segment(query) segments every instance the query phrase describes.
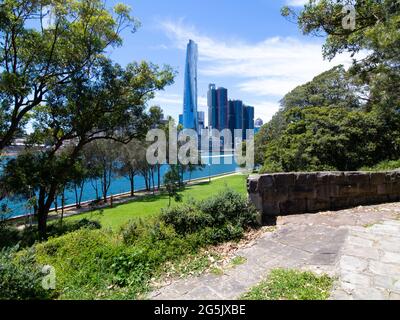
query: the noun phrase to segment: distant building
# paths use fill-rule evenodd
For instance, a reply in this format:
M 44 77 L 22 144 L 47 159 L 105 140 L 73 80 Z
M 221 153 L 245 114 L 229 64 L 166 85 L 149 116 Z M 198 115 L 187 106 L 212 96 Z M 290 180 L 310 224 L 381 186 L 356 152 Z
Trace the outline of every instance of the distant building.
M 183 114 L 180 114 L 179 117 L 179 125 L 182 125 L 183 127 Z
M 197 94 L 197 71 L 198 51 L 198 47 L 196 43 L 192 40 L 190 40 L 187 46 L 187 51 L 185 68 L 184 91 L 183 116 L 182 122 L 184 129 L 191 129 L 199 131 L 198 115 Z
M 228 90 L 225 88 L 218 88 L 217 90 L 215 84 L 210 84 L 208 94 L 208 103 L 207 101 L 208 106 L 209 120 L 209 128 L 220 130 L 220 131 L 228 128 L 228 118 L 229 114 L 228 105 Z
M 215 130 L 218 126 L 218 116 L 217 97 L 217 93 L 215 84 L 211 84 L 210 83 L 207 97 L 208 113 L 208 124 L 209 128 L 215 128 Z
M 202 112 L 198 112 L 198 118 L 199 130 L 205 129 L 206 125 L 205 124 L 205 112 L 201 111 Z
M 255 127 L 262 127 L 264 124 L 263 120 L 261 118 L 257 118 L 255 122 Z
M 209 87 L 207 98 L 209 120 L 208 124 L 210 128 L 216 129 L 220 131 L 227 129 L 231 130 L 233 136 L 234 134 L 234 130 L 238 129 L 240 130 L 244 130 L 243 135 L 243 139 L 246 139 L 246 130 L 255 128 L 254 117 L 254 107 L 249 106 L 245 106 L 241 100 L 228 100 L 228 89 L 221 87 L 217 89 L 215 84 L 210 84 Z
M 243 131 L 243 139 L 247 139 L 247 130 L 254 130 L 254 107 L 249 106 L 245 106 L 244 109 L 244 120 Z
M 228 128 L 228 90 L 225 88 L 221 87 L 216 90 L 217 102 L 217 115 L 218 113 L 217 129 L 221 131 Z
M 254 130 L 255 134 L 259 132 L 261 129 L 261 128 L 264 124 L 263 120 L 261 118 L 257 118 L 255 122 L 255 126 Z
M 232 110 L 234 112 L 233 117 L 233 130 L 236 129 L 243 129 L 244 121 L 244 109 L 243 102 L 240 100 L 230 100 L 229 102 L 230 106 L 230 110 Z

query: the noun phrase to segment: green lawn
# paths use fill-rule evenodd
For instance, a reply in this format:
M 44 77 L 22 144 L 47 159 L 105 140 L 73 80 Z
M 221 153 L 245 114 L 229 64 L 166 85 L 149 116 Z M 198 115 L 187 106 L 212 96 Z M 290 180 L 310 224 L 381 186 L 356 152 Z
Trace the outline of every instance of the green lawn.
M 80 220 L 84 218 L 98 220 L 103 227 L 110 227 L 115 230 L 129 221 L 136 218 L 140 218 L 154 216 L 160 213 L 162 208 L 168 207 L 168 196 L 164 195 L 157 196 L 149 196 L 138 199 L 126 204 L 124 204 L 117 206 L 112 209 L 105 209 L 101 214 L 99 211 L 95 211 L 67 218 L 68 221 Z M 207 198 L 228 187 L 243 194 L 246 194 L 246 176 L 240 175 L 236 175 L 214 180 L 210 183 L 207 182 L 202 184 L 188 187 L 182 192 L 183 202 L 184 202 L 191 198 L 197 200 L 201 200 Z

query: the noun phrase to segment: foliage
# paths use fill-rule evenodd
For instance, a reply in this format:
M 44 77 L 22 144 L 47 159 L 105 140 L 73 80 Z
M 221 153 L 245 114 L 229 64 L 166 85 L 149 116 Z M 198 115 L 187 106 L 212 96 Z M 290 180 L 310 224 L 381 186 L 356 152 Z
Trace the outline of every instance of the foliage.
M 37 228 L 28 226 L 22 229 L 23 230 L 19 229 L 14 226 L 5 226 L 0 229 L 0 248 L 10 247 L 17 245 L 21 248 L 29 247 L 40 240 Z M 85 218 L 80 220 L 74 221 L 61 222 L 57 221 L 50 224 L 48 230 L 48 237 L 58 237 L 63 235 L 69 233 L 82 229 L 96 230 L 101 228 L 101 224 L 99 222 L 91 220 Z
M 42 266 L 37 263 L 33 249 L 27 251 L 21 255 L 17 256 L 18 247 L 11 247 L 13 248 L 1 249 L 0 254 L 0 300 L 16 300 L 47 299 L 51 297 L 52 292 L 47 290 L 43 289 L 41 284 L 43 277 L 42 271 Z
M 0 58 L 0 120 L 0 150 L 10 143 L 16 134 L 20 132 L 27 120 L 31 117 L 30 113 L 48 98 L 47 94 L 52 90 L 56 90 L 67 85 L 75 78 L 80 77 L 84 74 L 90 74 L 94 66 L 104 59 L 104 54 L 108 48 L 118 46 L 122 43 L 120 33 L 127 28 L 135 31 L 138 25 L 137 21 L 130 15 L 130 10 L 127 6 L 120 4 L 115 7 L 113 11 L 106 9 L 102 1 L 98 0 L 89 0 L 85 1 L 75 0 L 62 1 L 58 0 L 3 0 L 0 7 L 0 43 L 2 44 Z
M 360 61 L 355 60 L 352 67 L 347 71 L 342 66 L 338 66 L 316 77 L 310 82 L 294 89 L 281 100 L 281 109 L 256 137 L 256 152 L 258 164 L 264 163 L 263 172 L 329 170 L 357 170 L 364 166 L 371 167 L 383 161 L 397 160 L 400 156 L 400 123 L 399 108 L 400 104 L 399 41 L 399 2 L 394 0 L 378 1 L 355 1 L 356 19 L 356 28 L 352 30 L 343 28 L 343 6 L 350 3 L 344 0 L 337 1 L 329 0 L 317 1 L 311 0 L 299 11 L 287 7 L 282 10 L 283 15 L 296 19 L 300 28 L 305 34 L 328 36 L 323 49 L 325 58 L 331 59 L 338 54 L 346 51 L 354 55 L 362 50 L 368 55 Z
M 365 165 L 373 165 L 385 159 L 399 156 L 400 133 L 399 129 L 400 119 L 399 115 L 389 118 L 377 111 L 367 113 L 361 110 L 348 110 L 343 108 L 313 107 L 311 108 L 293 108 L 286 114 L 288 125 L 281 135 L 270 143 L 266 149 L 266 158 L 263 172 L 274 171 L 307 171 L 330 170 L 356 170 Z M 393 134 L 387 135 L 388 130 Z
M 122 226 L 126 224 L 131 220 L 135 221 L 142 218 L 158 217 L 163 208 L 168 207 L 169 201 L 168 195 L 164 194 L 157 194 L 139 197 L 128 203 L 119 205 L 112 208 L 105 208 L 103 212 L 95 211 L 65 218 L 66 221 L 76 221 L 85 218 L 98 220 L 104 228 L 111 228 L 117 230 Z M 220 191 L 225 189 L 227 184 L 233 190 L 243 195 L 246 195 L 246 176 L 242 175 L 235 175 L 213 180 L 209 183 L 205 183 L 187 186 L 181 193 L 185 202 L 190 199 L 201 200 L 205 199 Z
M 234 191 L 228 189 L 219 193 L 215 196 L 209 198 L 200 202 L 191 201 L 188 203 L 178 207 L 163 210 L 161 217 L 162 221 L 173 226 L 176 232 L 183 235 L 207 228 L 216 228 L 219 230 L 210 238 L 221 239 L 229 238 L 232 235 L 237 234 L 238 235 L 243 232 L 243 228 L 257 227 L 257 213 L 255 209 L 244 196 Z M 235 235 L 233 238 L 237 238 Z
M 399 170 L 400 168 L 400 160 L 396 160 L 390 161 L 386 160 L 372 167 L 363 167 L 359 170 L 362 171 L 382 171 Z
M 172 198 L 177 202 L 181 201 L 181 196 L 179 193 L 179 191 L 181 187 L 181 180 L 179 171 L 179 167 L 176 165 L 172 165 L 170 169 L 164 176 L 164 185 L 169 197 L 169 207 L 171 204 L 171 200 Z
M 249 292 L 242 296 L 242 300 L 328 300 L 333 284 L 333 279 L 326 275 L 318 276 L 310 272 L 302 272 L 294 270 L 275 269 L 271 271 L 267 279 L 250 290 Z
M 237 240 L 242 237 L 245 226 L 248 226 L 247 219 L 240 218 L 251 212 L 234 214 L 233 210 L 246 210 L 247 204 L 238 204 L 223 210 L 227 215 L 224 221 L 219 216 L 219 223 L 215 225 L 206 219 L 207 223 L 203 223 L 201 218 L 192 217 L 192 213 L 188 212 L 186 217 L 184 212 L 175 221 L 171 214 L 174 209 L 170 209 L 168 219 L 149 219 L 130 222 L 117 232 L 83 229 L 36 245 L 37 258 L 40 263 L 54 266 L 57 274 L 57 289 L 55 293 L 59 299 L 134 299 L 142 297 L 149 289 L 150 279 L 165 273 L 165 265 L 173 263 L 178 265 L 198 254 L 202 248 L 226 241 Z M 184 267 L 202 269 L 210 264 L 201 259 L 191 265 Z M 190 202 L 187 206 L 193 206 L 194 202 Z M 233 216 L 236 220 L 228 222 Z M 226 193 L 233 197 L 233 192 Z M 199 213 L 199 216 L 209 214 Z M 211 204 L 206 207 L 212 208 Z

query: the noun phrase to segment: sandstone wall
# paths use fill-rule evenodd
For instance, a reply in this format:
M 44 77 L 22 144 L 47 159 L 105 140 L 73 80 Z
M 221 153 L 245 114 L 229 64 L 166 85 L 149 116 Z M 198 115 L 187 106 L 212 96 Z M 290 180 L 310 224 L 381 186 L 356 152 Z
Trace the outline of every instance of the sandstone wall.
M 400 201 L 400 171 L 392 171 L 390 172 L 329 172 L 307 173 L 289 173 L 258 175 L 250 176 L 248 180 L 248 192 L 251 200 L 264 217 L 304 213 L 310 213 L 322 211 L 343 209 L 363 205 L 375 204 L 389 202 Z

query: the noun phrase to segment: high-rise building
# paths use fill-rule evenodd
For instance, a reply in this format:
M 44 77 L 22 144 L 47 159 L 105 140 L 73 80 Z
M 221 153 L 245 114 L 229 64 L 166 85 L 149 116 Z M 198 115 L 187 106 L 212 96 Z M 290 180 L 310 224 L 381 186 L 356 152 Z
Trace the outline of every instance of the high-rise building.
M 234 114 L 234 117 L 233 129 L 243 129 L 244 114 L 244 110 L 243 103 L 241 100 L 230 100 L 230 105 L 232 105 Z
M 254 129 L 254 107 L 245 106 L 241 100 L 228 100 L 228 90 L 221 87 L 217 89 L 215 84 L 210 84 L 208 92 L 208 103 L 209 123 L 209 127 L 221 131 L 225 129 L 230 129 L 233 135 L 235 129 L 239 129 L 244 130 L 243 135 L 243 139 L 246 139 L 246 130 L 250 129 Z
M 226 88 L 220 87 L 216 90 L 217 102 L 217 106 L 218 122 L 217 129 L 221 131 L 228 128 L 228 91 Z
M 218 113 L 217 100 L 217 96 L 216 85 L 215 84 L 211 84 L 210 83 L 207 97 L 208 113 L 208 124 L 209 128 L 217 129 L 218 123 Z
M 197 104 L 197 71 L 198 51 L 198 47 L 196 43 L 192 40 L 190 40 L 187 46 L 187 50 L 185 70 L 184 89 L 184 95 L 183 118 L 183 127 L 186 129 L 191 129 L 199 131 L 198 117 Z
M 215 84 L 210 84 L 208 92 L 208 102 L 209 122 L 209 127 L 214 129 L 221 130 L 228 128 L 228 124 L 229 118 L 228 120 L 229 113 L 228 106 L 228 89 L 220 87 L 217 90 Z
M 254 130 L 254 107 L 248 106 L 244 106 L 244 113 L 243 138 L 246 139 L 247 139 L 247 130 Z

